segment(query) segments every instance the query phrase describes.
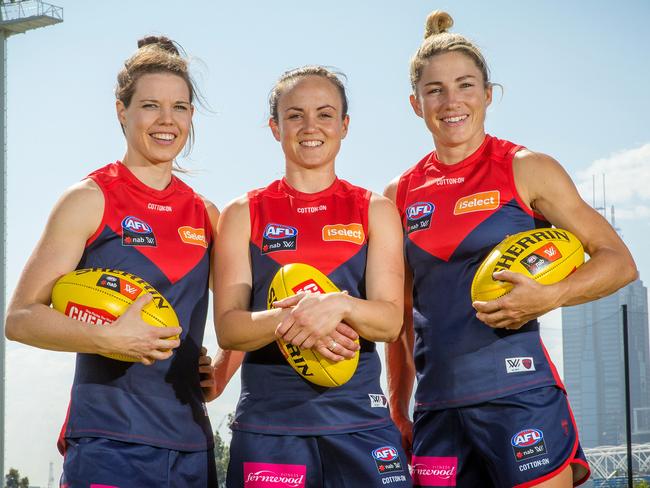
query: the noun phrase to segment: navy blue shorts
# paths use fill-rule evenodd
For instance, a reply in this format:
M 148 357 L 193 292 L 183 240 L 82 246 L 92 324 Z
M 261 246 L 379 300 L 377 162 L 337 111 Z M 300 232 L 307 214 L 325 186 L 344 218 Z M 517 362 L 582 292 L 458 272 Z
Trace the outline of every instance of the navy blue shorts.
M 357 487 L 369 488 L 376 487 L 407 488 L 412 486 L 405 454 L 401 446 L 400 436 L 394 425 L 386 428 L 345 434 L 314 436 L 268 435 L 234 431 L 230 449 L 230 461 L 227 477 L 227 487 L 232 488 L 344 488 Z
M 498 487 L 529 487 L 553 477 L 572 464 L 575 487 L 589 477 L 589 468 L 580 445 L 573 415 L 564 392 L 557 387 L 543 387 L 472 406 L 415 413 L 412 468 L 415 486 Z
M 176 451 L 144 445 L 121 442 L 102 438 L 81 438 L 77 439 L 66 439 L 67 446 L 63 466 L 63 472 L 60 484 L 61 488 L 141 488 L 145 487 L 168 488 L 186 487 L 191 488 L 217 488 L 217 477 L 213 450 L 193 452 Z

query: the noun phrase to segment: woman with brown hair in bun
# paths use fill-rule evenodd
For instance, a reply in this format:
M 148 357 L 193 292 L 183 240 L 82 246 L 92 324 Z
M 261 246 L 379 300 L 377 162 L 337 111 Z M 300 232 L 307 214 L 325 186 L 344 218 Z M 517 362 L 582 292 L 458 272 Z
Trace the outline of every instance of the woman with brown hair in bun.
M 45 349 L 77 352 L 76 369 L 68 413 L 58 444 L 65 457 L 61 487 L 109 486 L 114 487 L 217 487 L 212 431 L 203 403 L 202 385 L 209 387 L 208 400 L 216 396 L 214 377 L 201 382 L 198 367 L 207 310 L 212 242 L 219 211 L 173 174 L 174 161 L 192 135 L 193 102 L 197 94 L 185 60 L 173 42 L 164 37 L 146 37 L 138 43 L 139 49 L 126 61 L 118 76 L 116 92 L 116 113 L 127 143 L 123 160 L 103 166 L 65 192 L 53 210 L 43 234 L 21 276 L 7 312 L 6 331 L 7 338 Z M 49 307 L 53 285 L 59 276 L 79 268 L 112 268 L 137 275 L 155 287 L 172 305 L 182 327 L 160 328 L 146 324 L 141 318 L 141 308 L 151 300 L 151 295 L 143 296 L 109 326 L 92 326 L 72 319 Z M 139 362 L 122 362 L 100 355 L 118 353 L 137 358 Z M 183 237 L 182 229 L 191 228 L 193 238 Z M 133 228 L 147 239 L 135 239 Z
M 344 85 L 337 75 L 323 66 L 305 66 L 285 72 L 277 81 L 269 98 L 269 128 L 284 152 L 284 176 L 263 188 L 254 189 L 226 206 L 219 223 L 215 280 L 215 319 L 219 344 L 226 350 L 246 351 L 241 372 L 241 393 L 234 421 L 227 480 L 227 487 L 332 488 L 412 487 L 406 457 L 400 445 L 400 434 L 392 422 L 380 384 L 381 366 L 374 342 L 394 340 L 399 332 L 402 313 L 403 261 L 399 218 L 393 204 L 388 199 L 336 177 L 335 161 L 349 128 L 348 102 Z M 338 361 L 358 354 L 358 365 L 348 383 L 332 388 L 314 385 L 292 369 L 275 343 L 277 337 L 300 348 L 316 350 L 325 360 Z M 297 295 L 273 303 L 275 308 L 267 310 L 268 291 L 278 270 L 291 263 L 304 263 L 318 268 L 344 293 L 307 293 L 319 285 L 310 279 L 293 288 Z M 280 228 L 284 237 L 273 240 Z
M 636 266 L 627 248 L 606 220 L 581 199 L 569 176 L 553 158 L 486 134 L 484 124 L 493 93 L 487 65 L 479 49 L 464 36 L 447 32 L 454 22 L 446 12 L 434 11 L 427 19 L 425 39 L 411 61 L 412 107 L 432 134 L 435 149 L 389 185 L 385 194 L 395 202 L 403 219 L 408 278 L 407 311 L 400 341 L 387 346 L 388 373 L 391 413 L 401 431 L 406 450 L 412 448 L 412 469 L 415 486 L 499 487 L 528 486 L 567 487 L 585 481 L 589 474 L 563 384 L 541 341 L 537 317 L 560 306 L 583 303 L 609 294 L 636 278 Z M 507 271 L 496 272 L 493 278 L 514 284 L 512 292 L 492 302 L 471 302 L 470 287 L 474 274 L 487 253 L 506 236 L 552 224 L 570 231 L 580 239 L 591 259 L 565 280 L 553 285 L 542 285 L 527 277 Z M 418 378 L 413 425 L 408 410 L 415 373 Z

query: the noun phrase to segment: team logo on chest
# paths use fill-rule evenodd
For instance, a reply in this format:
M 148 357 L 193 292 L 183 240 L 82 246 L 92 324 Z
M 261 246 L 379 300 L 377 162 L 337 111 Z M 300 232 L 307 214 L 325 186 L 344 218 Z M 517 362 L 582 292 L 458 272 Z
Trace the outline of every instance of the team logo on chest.
M 295 251 L 297 248 L 297 239 L 298 231 L 295 227 L 274 223 L 268 223 L 263 231 L 262 254 L 265 254 L 278 251 Z
M 432 215 L 435 210 L 435 205 L 430 202 L 416 202 L 407 207 L 405 214 L 407 219 L 406 226 L 406 233 L 409 234 L 417 231 L 426 229 L 430 227 Z
M 352 223 L 350 224 L 341 224 L 325 225 L 322 229 L 322 237 L 323 241 L 341 241 L 350 242 L 361 246 L 365 240 L 365 233 L 362 225 L 358 223 Z
M 152 227 L 145 222 L 137 217 L 131 216 L 127 216 L 121 221 L 122 233 L 122 246 L 143 246 L 154 247 L 157 245 L 155 236 Z

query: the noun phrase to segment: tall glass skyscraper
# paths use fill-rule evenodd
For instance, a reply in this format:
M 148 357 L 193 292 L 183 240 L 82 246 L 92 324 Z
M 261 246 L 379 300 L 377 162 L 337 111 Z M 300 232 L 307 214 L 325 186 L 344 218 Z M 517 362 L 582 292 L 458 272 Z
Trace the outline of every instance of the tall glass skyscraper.
M 592 447 L 608 445 L 620 445 L 626 442 L 623 338 L 621 304 L 628 304 L 629 344 L 633 442 L 650 442 L 650 347 L 648 325 L 648 302 L 647 289 L 640 279 L 611 295 L 596 301 L 576 306 L 562 308 L 562 319 L 564 380 L 579 429 L 582 447 Z

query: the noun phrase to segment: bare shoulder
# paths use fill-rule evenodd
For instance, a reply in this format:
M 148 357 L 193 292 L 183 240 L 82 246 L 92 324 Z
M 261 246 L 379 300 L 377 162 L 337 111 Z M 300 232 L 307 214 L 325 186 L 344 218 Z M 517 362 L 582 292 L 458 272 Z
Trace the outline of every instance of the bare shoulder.
M 83 180 L 76 183 L 68 188 L 63 194 L 61 200 L 74 199 L 86 199 L 90 204 L 95 203 L 95 204 L 100 203 L 103 207 L 104 199 L 104 193 L 96 182 L 89 178 Z
M 530 183 L 532 181 L 549 181 L 559 177 L 563 179 L 570 179 L 567 173 L 559 162 L 549 155 L 524 149 L 516 153 L 513 159 L 513 168 L 515 180 L 518 184 L 520 180 Z
M 220 214 L 219 210 L 215 204 L 204 196 L 200 194 L 198 194 L 205 206 L 213 230 L 216 230 Z
M 50 224 L 55 224 L 60 221 L 65 224 L 70 222 L 75 223 L 75 227 L 83 230 L 90 236 L 96 229 L 102 219 L 104 211 L 105 200 L 103 192 L 97 184 L 92 179 L 85 179 L 68 188 L 59 199 L 52 212 L 50 219 Z
M 247 195 L 243 195 L 232 200 L 223 208 L 222 213 L 223 217 L 229 216 L 229 218 L 236 217 L 240 217 L 244 214 L 248 214 L 249 210 L 249 199 Z
M 370 207 L 371 211 L 380 212 L 387 211 L 391 212 L 396 210 L 395 205 L 392 200 L 387 197 L 374 192 L 372 192 L 370 199 Z
M 399 214 L 395 205 L 390 199 L 386 197 L 373 192 L 370 199 L 369 214 L 369 231 L 371 234 L 380 231 L 386 230 L 390 232 L 395 231 L 401 228 Z
M 400 176 L 398 176 L 391 180 L 385 188 L 383 193 L 385 197 L 386 197 L 395 203 L 396 200 L 398 184 L 399 184 Z
M 245 232 L 250 233 L 250 224 L 249 201 L 247 194 L 230 201 L 223 209 L 219 221 L 219 233 L 222 234 L 224 230 L 229 233 L 232 232 Z
M 514 181 L 518 192 L 523 201 L 536 211 L 540 209 L 535 203 L 559 195 L 577 197 L 577 192 L 569 175 L 558 161 L 549 155 L 524 149 L 516 153 L 513 159 L 513 167 Z

